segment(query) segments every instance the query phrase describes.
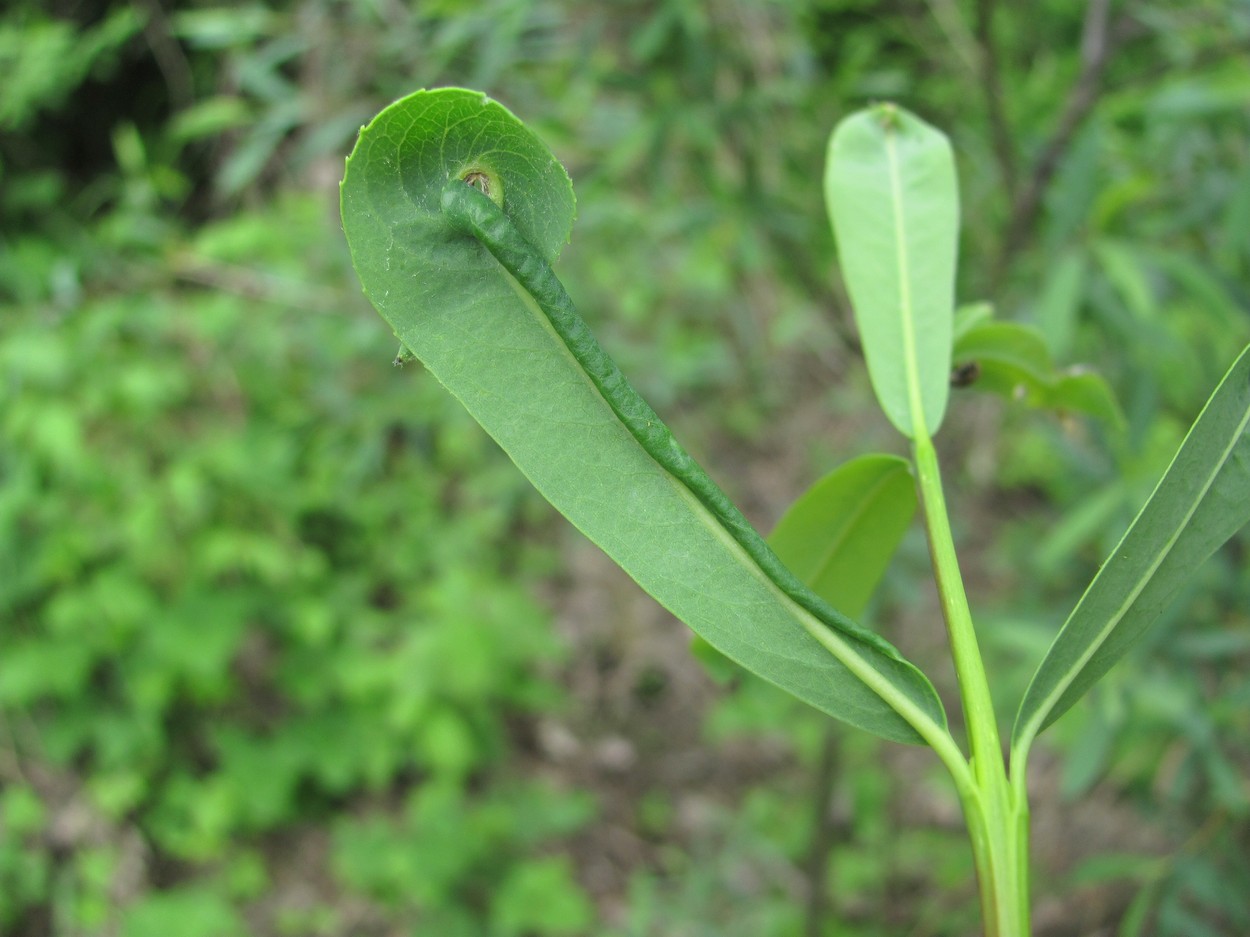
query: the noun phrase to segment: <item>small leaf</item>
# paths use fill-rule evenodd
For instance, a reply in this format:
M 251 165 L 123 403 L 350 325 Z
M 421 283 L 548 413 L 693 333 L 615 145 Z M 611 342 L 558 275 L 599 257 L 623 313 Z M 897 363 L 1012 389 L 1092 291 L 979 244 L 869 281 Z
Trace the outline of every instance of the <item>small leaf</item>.
M 1081 413 L 1101 421 L 1105 426 L 1118 430 L 1123 429 L 1126 424 L 1124 413 L 1109 384 L 1101 375 L 1093 372 L 1074 369 L 1058 377 L 1045 392 L 1043 407 L 1062 412 Z
M 818 480 L 787 509 L 768 538 L 769 545 L 802 582 L 830 604 L 856 619 L 862 614 L 884 574 L 915 513 L 917 498 L 909 461 L 896 456 L 879 454 L 854 458 Z M 726 684 L 740 671 L 697 634 L 691 644 L 692 651 L 716 682 Z
M 854 617 L 861 615 L 886 570 L 916 511 L 917 499 L 910 464 L 904 459 L 889 455 L 866 455 L 849 461 L 820 479 L 795 501 L 778 522 L 767 540 L 782 560 L 804 583 L 827 601 Z
M 977 381 L 980 388 L 994 391 L 1009 399 L 1022 397 L 1024 392 L 1046 387 L 1054 370 L 1054 364 L 1040 331 L 1018 323 L 987 320 L 967 329 L 955 344 L 953 351 L 954 362 L 975 361 L 980 365 L 982 377 Z
M 1026 751 L 1035 736 L 1063 713 L 1128 651 L 1160 614 L 1201 563 L 1250 520 L 1250 351 L 1248 347 L 1232 366 L 1204 408 L 1147 504 L 1087 589 L 1039 667 L 1023 699 L 1015 725 L 1013 747 Z
M 959 306 L 954 313 L 952 340 L 956 348 L 964 335 L 974 328 L 993 319 L 994 311 L 992 304 L 985 302 L 977 302 Z
M 958 196 L 953 157 L 946 136 L 898 106 L 885 104 L 854 114 L 841 122 L 830 137 L 825 178 L 826 201 L 837 243 L 841 269 L 852 301 L 874 391 L 888 418 L 905 437 L 934 433 L 942 421 L 948 397 L 958 219 Z
M 1104 379 L 1095 373 L 1077 368 L 1062 370 L 1056 368 L 1045 339 L 1040 330 L 1029 324 L 981 320 L 958 329 L 953 354 L 956 365 L 974 361 L 979 375 L 973 387 L 997 394 L 1008 400 L 1022 402 L 1029 406 L 1065 413 L 1081 413 L 1095 418 L 1116 429 L 1123 427 L 1124 418 L 1112 391 Z

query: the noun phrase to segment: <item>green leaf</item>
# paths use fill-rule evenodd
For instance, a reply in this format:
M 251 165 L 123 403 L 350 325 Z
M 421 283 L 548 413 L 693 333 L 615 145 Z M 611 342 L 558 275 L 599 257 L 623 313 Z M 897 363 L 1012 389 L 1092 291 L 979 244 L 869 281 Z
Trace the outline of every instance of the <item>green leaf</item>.
M 515 865 L 496 886 L 492 895 L 491 919 L 496 933 L 508 937 L 541 934 L 550 937 L 585 934 L 592 929 L 596 910 L 577 882 L 568 856 L 551 856 L 530 859 L 525 863 Z
M 152 892 L 122 912 L 121 937 L 160 937 L 172 933 L 184 934 L 188 937 L 212 937 L 223 934 L 246 936 L 253 932 L 225 897 L 203 886 L 184 886 L 166 891 Z
M 1153 246 L 1142 251 L 1150 262 L 1171 279 L 1183 297 L 1188 297 L 1194 310 L 1200 310 L 1220 329 L 1230 330 L 1234 333 L 1241 328 L 1245 314 L 1229 283 L 1225 283 L 1215 271 L 1215 263 L 1204 264 L 1182 251 Z
M 573 199 L 566 173 L 542 142 L 502 106 L 473 91 L 444 89 L 417 93 L 388 106 L 361 134 L 342 183 L 341 209 L 354 264 L 372 302 L 401 340 L 470 412 L 552 504 L 629 573 L 640 585 L 722 653 L 827 713 L 891 739 L 912 742 L 944 735 L 944 713 L 930 682 L 886 641 L 837 612 L 801 584 L 680 445 L 594 340 L 549 266 L 571 227 Z
M 1051 352 L 1058 356 L 1065 356 L 1071 346 L 1076 329 L 1082 295 L 1087 277 L 1088 254 L 1070 249 L 1049 266 L 1034 313 L 1034 317 L 1045 338 Z
M 1148 276 L 1148 269 L 1141 252 L 1131 244 L 1110 239 L 1103 239 L 1094 243 L 1093 249 L 1103 271 L 1128 309 L 1143 323 L 1155 319 L 1158 313 L 1158 302 Z
M 1043 333 L 1033 326 L 1012 322 L 989 321 L 983 318 L 969 325 L 957 322 L 953 358 L 956 366 L 972 362 L 976 367 L 975 388 L 995 393 L 1008 400 L 1022 402 L 1029 406 L 1068 413 L 1082 413 L 1096 418 L 1113 428 L 1122 428 L 1124 417 L 1110 387 L 1100 375 L 1078 368 L 1063 370 L 1056 368 Z
M 917 496 L 909 462 L 894 455 L 872 454 L 850 460 L 818 480 L 787 509 L 767 539 L 779 559 L 808 587 L 830 604 L 852 617 L 860 617 L 884 574 L 916 511 Z M 727 683 L 741 671 L 696 634 L 690 649 L 717 683 Z
M 945 135 L 899 107 L 886 103 L 855 114 L 840 122 L 830 138 L 825 178 L 826 201 L 838 247 L 841 268 L 854 308 L 874 391 L 888 418 L 905 437 L 935 433 L 941 422 L 948 398 L 958 219 L 958 197 L 952 152 Z
M 1150 499 L 1083 595 L 1037 671 L 1023 699 L 1015 725 L 1013 747 L 1025 752 L 1035 736 L 1064 712 L 1126 652 L 1162 612 L 1199 565 L 1250 520 L 1250 351 L 1248 347 L 1232 366 L 1204 408 Z
M 981 372 L 975 386 L 1000 394 L 1009 399 L 1022 396 L 1021 390 L 1033 390 L 1045 387 L 1054 371 L 1054 365 L 1044 339 L 1039 330 L 1014 322 L 989 321 L 976 324 L 962 334 L 952 350 L 955 363 L 976 362 Z
M 962 338 L 974 328 L 993 319 L 994 315 L 993 305 L 987 302 L 976 302 L 959 306 L 954 313 L 952 336 L 953 345 L 957 347 Z
M 1060 374 L 1048 387 L 1039 405 L 1061 412 L 1085 414 L 1098 420 L 1110 428 L 1119 430 L 1125 427 L 1126 421 L 1123 411 L 1109 384 L 1100 374 L 1090 371 L 1075 369 Z
M 789 507 L 767 540 L 779 557 L 802 581 L 825 600 L 853 616 L 861 615 L 880 581 L 914 515 L 918 501 L 909 461 L 895 456 L 875 454 L 853 459 L 821 478 Z

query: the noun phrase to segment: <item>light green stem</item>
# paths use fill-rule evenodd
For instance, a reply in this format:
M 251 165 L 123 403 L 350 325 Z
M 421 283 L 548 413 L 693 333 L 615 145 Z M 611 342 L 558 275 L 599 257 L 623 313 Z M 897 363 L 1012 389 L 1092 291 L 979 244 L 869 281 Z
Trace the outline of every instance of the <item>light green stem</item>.
M 978 875 L 984 921 L 988 937 L 1028 937 L 1030 930 L 1028 904 L 1028 807 L 1022 780 L 1014 787 L 1009 783 L 991 696 L 954 547 L 936 453 L 928 433 L 918 426 L 913 441 L 914 459 L 935 577 L 946 622 L 961 695 L 970 750 L 971 784 L 954 772 L 973 848 Z

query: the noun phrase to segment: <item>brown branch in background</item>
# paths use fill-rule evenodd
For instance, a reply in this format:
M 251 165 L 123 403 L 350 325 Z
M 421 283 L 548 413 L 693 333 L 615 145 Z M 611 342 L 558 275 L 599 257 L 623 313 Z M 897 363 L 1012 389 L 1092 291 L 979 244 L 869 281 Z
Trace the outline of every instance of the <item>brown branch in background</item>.
M 835 838 L 835 821 L 830 809 L 837 776 L 839 746 L 836 730 L 827 729 L 822 743 L 820 759 L 814 780 L 813 814 L 810 840 L 806 864 L 808 890 L 804 932 L 805 937 L 822 937 L 825 931 L 824 923 L 829 910 L 828 889 L 828 873 L 829 861 Z
M 1111 33 L 1109 26 L 1111 0 L 1090 0 L 1085 19 L 1081 44 L 1081 68 L 1079 77 L 1069 93 L 1057 125 L 1045 145 L 1028 179 L 1013 201 L 1012 215 L 997 262 L 993 283 L 998 284 L 1012 259 L 1022 246 L 1037 221 L 1045 193 L 1080 125 L 1093 109 L 1101 90 L 1104 69 L 1112 51 Z
M 978 72 L 987 107 L 993 147 L 1008 198 L 1014 203 L 1017 193 L 1017 169 L 1012 129 L 1006 115 L 1004 105 L 1005 96 L 1003 91 L 997 47 L 993 34 L 993 20 L 997 0 L 977 0 L 975 34 L 979 49 Z
M 956 57 L 974 79 L 979 77 L 979 62 L 981 57 L 976 39 L 967 28 L 963 20 L 958 3 L 953 0 L 925 0 L 931 15 Z
M 143 19 L 143 33 L 167 88 L 171 110 L 177 113 L 194 102 L 194 81 L 191 66 L 173 32 L 171 24 L 159 0 L 132 0 L 132 4 Z

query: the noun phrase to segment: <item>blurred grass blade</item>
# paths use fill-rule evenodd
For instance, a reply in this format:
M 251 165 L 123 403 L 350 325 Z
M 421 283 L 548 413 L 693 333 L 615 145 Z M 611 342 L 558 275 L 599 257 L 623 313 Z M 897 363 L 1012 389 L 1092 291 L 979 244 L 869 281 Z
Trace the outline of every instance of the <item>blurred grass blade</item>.
M 1191 429 L 1156 490 L 1088 588 L 1051 647 L 1026 692 L 1015 725 L 1013 747 L 1025 752 L 1035 736 L 1064 712 L 1125 653 L 1136 639 L 1155 621 L 1177 591 L 1200 564 L 1250 520 L 1250 351 L 1248 347 L 1229 370 Z
M 767 540 L 784 563 L 814 592 L 852 617 L 860 617 L 884 574 L 918 507 L 916 491 L 909 461 L 895 456 L 875 454 L 854 458 L 818 480 L 786 510 Z
M 945 135 L 899 107 L 886 104 L 861 111 L 840 122 L 830 138 L 825 177 L 826 202 L 837 243 L 840 265 L 853 305 L 874 391 L 889 420 L 909 439 L 921 432 L 932 435 L 941 423 L 948 398 L 958 219 L 958 194 L 952 153 Z
M 1068 354 L 1076 331 L 1082 296 L 1088 273 L 1088 253 L 1069 248 L 1057 261 L 1050 265 L 1034 310 L 1034 318 L 1045 339 L 1052 354 L 1062 358 Z
M 478 93 L 453 88 L 414 94 L 391 105 L 360 133 L 341 188 L 342 216 L 355 267 L 373 304 L 402 341 L 468 410 L 547 499 L 662 604 L 725 655 L 821 710 L 887 738 L 910 742 L 946 736 L 942 705 L 928 680 L 883 639 L 834 610 L 798 581 L 641 399 L 593 338 L 549 266 L 569 234 L 574 203 L 569 179 L 546 145 L 506 109 Z

